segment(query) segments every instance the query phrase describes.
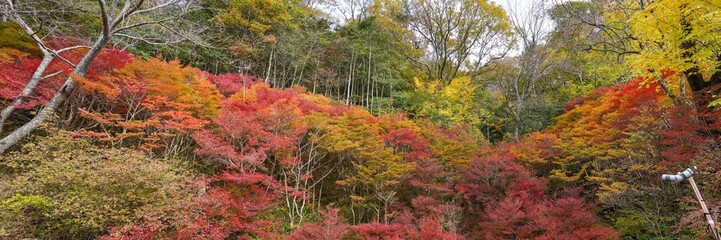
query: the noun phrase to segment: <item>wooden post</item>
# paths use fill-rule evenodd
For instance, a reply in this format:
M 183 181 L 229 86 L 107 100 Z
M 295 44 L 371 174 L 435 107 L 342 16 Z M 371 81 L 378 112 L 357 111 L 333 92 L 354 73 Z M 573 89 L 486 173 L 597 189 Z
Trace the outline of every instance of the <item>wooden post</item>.
M 701 206 L 702 210 L 711 229 L 713 237 L 716 240 L 721 240 L 721 236 L 719 236 L 719 233 L 715 225 L 715 222 L 710 213 L 693 178 L 694 177 L 689 177 L 689 181 L 695 194 L 695 195 Z

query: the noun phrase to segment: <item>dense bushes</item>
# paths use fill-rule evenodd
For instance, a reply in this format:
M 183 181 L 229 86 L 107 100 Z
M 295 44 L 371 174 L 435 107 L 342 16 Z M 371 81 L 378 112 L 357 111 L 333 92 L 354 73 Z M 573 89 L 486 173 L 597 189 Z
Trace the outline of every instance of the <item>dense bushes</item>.
M 85 140 L 73 141 L 65 131 L 49 130 L 52 135 L 47 137 L 40 137 L 25 145 L 20 150 L 7 155 L 0 164 L 3 175 L 0 184 L 3 188 L 0 194 L 0 232 L 4 236 L 14 238 L 22 237 L 48 239 L 92 239 L 107 232 L 110 228 L 132 223 L 141 219 L 143 215 L 169 205 L 182 203 L 192 194 L 188 184 L 191 179 L 190 175 L 171 160 L 159 159 L 151 159 L 132 149 L 107 149 L 98 147 Z

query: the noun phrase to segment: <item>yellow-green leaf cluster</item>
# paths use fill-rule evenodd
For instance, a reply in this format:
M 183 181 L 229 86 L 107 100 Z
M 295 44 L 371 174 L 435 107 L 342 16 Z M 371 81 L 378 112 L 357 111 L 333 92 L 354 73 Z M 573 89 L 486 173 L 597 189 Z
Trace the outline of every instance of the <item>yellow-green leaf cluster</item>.
M 426 83 L 422 82 L 417 78 L 414 79 L 416 90 L 418 92 L 429 95 L 431 99 L 420 107 L 419 116 L 426 117 L 437 120 L 446 125 L 455 125 L 464 124 L 474 126 L 482 123 L 483 119 L 489 118 L 491 113 L 483 109 L 477 104 L 476 97 L 478 86 L 473 83 L 469 77 L 461 77 L 452 80 L 447 86 L 443 86 L 442 81 L 433 81 Z
M 630 28 L 643 47 L 639 55 L 633 58 L 632 65 L 640 75 L 644 75 L 652 71 L 657 74 L 664 70 L 673 70 L 683 72 L 695 68 L 707 78 L 716 71 L 719 64 L 718 54 L 721 53 L 721 20 L 721 1 L 717 0 L 700 1 L 696 0 L 657 0 L 647 5 L 643 10 L 636 12 L 629 21 Z

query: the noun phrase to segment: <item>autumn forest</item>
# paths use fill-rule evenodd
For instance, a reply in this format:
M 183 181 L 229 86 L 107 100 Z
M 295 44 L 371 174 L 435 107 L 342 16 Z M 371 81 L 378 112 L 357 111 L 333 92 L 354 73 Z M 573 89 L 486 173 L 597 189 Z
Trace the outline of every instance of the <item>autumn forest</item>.
M 92 239 L 115 240 L 148 239 L 438 239 L 717 239 L 721 196 L 721 0 L 42 0 L 0 0 L 0 239 Z M 677 172 L 693 169 L 693 176 Z M 665 180 L 661 175 L 679 173 Z

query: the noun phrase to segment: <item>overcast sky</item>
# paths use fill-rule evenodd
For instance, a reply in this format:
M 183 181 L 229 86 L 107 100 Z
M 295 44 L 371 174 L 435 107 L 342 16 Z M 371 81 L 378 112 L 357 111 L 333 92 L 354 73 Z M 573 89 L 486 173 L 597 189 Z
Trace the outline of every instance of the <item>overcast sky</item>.
M 547 7 L 560 2 L 564 2 L 567 0 L 488 0 L 495 3 L 503 7 L 508 12 L 512 9 L 525 10 L 529 9 L 531 5 L 535 2 L 540 1 L 544 2 L 548 6 Z
M 519 9 L 517 10 L 524 9 L 528 9 L 534 1 L 535 0 L 489 0 L 503 7 L 508 12 L 509 12 L 513 9 Z
M 523 14 L 525 12 L 530 8 L 535 1 L 554 2 L 563 0 L 488 0 L 495 3 L 504 8 L 509 13 L 513 11 Z M 331 17 L 339 24 L 341 24 L 343 20 L 343 14 L 333 7 L 326 4 L 322 4 L 319 6 L 321 10 L 328 12 Z M 340 1 L 341 4 L 345 1 Z

